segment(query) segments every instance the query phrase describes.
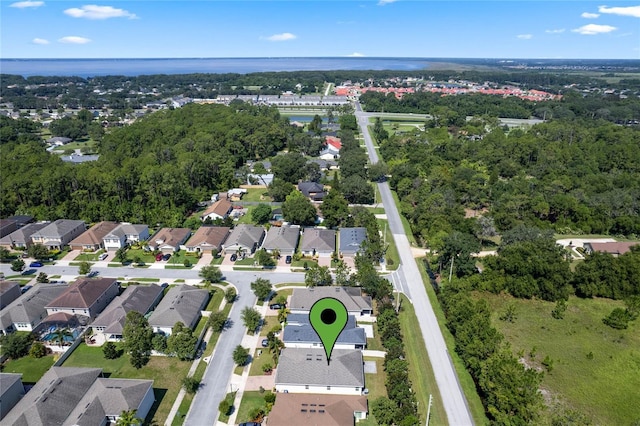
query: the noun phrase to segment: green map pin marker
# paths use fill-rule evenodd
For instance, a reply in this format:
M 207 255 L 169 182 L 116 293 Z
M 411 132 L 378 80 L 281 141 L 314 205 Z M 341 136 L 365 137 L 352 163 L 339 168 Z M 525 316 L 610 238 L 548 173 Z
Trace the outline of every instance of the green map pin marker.
M 317 300 L 311 308 L 309 315 L 310 322 L 317 335 L 319 336 L 324 347 L 327 358 L 327 363 L 329 364 L 332 352 L 338 337 L 347 324 L 348 318 L 348 313 L 346 308 L 342 302 L 335 298 L 328 297 Z

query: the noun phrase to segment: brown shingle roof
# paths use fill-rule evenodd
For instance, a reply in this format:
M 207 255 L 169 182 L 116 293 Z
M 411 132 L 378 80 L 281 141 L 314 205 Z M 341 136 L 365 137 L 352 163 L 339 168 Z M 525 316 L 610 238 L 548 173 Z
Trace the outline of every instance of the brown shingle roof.
M 119 223 L 107 221 L 103 221 L 96 224 L 76 238 L 68 244 L 72 246 L 85 245 L 101 245 L 104 237 L 113 231 L 115 228 L 119 226 Z
M 589 243 L 594 251 L 604 252 L 612 254 L 621 255 L 629 251 L 631 247 L 640 244 L 640 243 L 636 242 L 611 242 L 597 243 Z
M 219 249 L 229 234 L 230 227 L 201 226 L 194 234 L 185 245 L 188 247 L 194 247 L 202 245 L 207 245 L 215 247 Z
M 50 302 L 46 307 L 59 308 L 88 308 L 92 306 L 100 296 L 106 292 L 108 288 L 112 286 L 117 281 L 113 278 L 108 278 L 90 279 L 84 278 L 78 280 L 70 285 L 65 292 L 55 299 Z
M 213 213 L 217 214 L 219 216 L 223 217 L 228 214 L 232 207 L 232 204 L 226 199 L 220 199 L 214 203 L 201 214 L 201 218 L 207 216 Z
M 354 412 L 368 412 L 366 396 L 356 396 L 321 394 L 308 394 L 278 393 L 273 407 L 268 418 L 268 426 L 306 425 L 311 426 L 342 426 L 354 424 Z

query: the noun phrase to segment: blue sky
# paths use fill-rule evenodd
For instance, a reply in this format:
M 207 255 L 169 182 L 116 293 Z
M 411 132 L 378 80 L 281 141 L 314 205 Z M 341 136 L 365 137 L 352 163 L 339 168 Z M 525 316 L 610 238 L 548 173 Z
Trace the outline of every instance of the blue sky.
M 0 58 L 92 58 L 199 57 L 325 57 L 329 56 L 416 57 L 565 58 L 640 59 L 640 2 L 538 1 L 434 1 L 427 0 L 263 1 L 117 1 L 98 2 L 41 0 L 10 1 L 0 0 Z

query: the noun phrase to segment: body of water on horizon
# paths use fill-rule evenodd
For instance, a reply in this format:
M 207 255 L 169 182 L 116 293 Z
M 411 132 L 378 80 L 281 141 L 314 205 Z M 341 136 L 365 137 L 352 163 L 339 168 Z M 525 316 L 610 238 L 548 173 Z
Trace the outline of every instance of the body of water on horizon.
M 426 69 L 430 60 L 423 58 L 374 58 L 352 57 L 337 57 L 333 58 L 169 58 L 147 59 L 0 59 L 0 73 L 27 76 L 68 76 L 87 77 L 111 75 L 120 75 L 133 76 L 158 74 L 223 73 L 236 73 L 243 74 L 257 72 L 298 71 L 361 70 L 391 70 L 406 71 Z

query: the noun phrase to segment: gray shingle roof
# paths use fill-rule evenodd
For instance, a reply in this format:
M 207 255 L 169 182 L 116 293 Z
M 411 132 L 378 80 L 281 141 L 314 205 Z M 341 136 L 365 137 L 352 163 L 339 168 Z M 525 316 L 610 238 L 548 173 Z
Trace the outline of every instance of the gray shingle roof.
M 119 416 L 123 411 L 138 409 L 144 397 L 153 385 L 153 380 L 115 379 L 98 378 L 87 392 L 77 404 L 75 408 L 69 415 L 64 424 L 66 425 L 91 426 L 101 424 L 106 416 Z
M 225 248 L 232 246 L 241 246 L 251 250 L 255 244 L 259 244 L 261 241 L 265 232 L 264 228 L 260 226 L 255 226 L 247 224 L 238 224 L 231 232 L 224 244 Z
M 209 291 L 200 289 L 187 285 L 180 285 L 170 289 L 149 318 L 149 324 L 153 327 L 172 327 L 178 322 L 182 322 L 186 327 L 191 327 L 200 316 L 200 311 L 206 304 L 209 298 Z
M 358 350 L 333 350 L 330 363 L 328 366 L 324 349 L 300 349 L 284 348 L 281 353 L 275 379 L 276 385 L 280 384 L 322 386 L 364 387 L 364 377 L 362 352 Z
M 333 230 L 323 229 L 309 228 L 304 231 L 300 250 L 304 252 L 316 250 L 317 253 L 330 253 L 335 251 L 336 241 L 336 232 Z
M 149 285 L 130 285 L 121 295 L 116 297 L 98 317 L 91 325 L 95 327 L 106 327 L 105 332 L 119 334 L 121 334 L 124 326 L 124 319 L 129 311 L 136 311 L 144 315 L 152 308 L 154 303 L 163 291 L 163 288 L 154 284 Z
M 326 287 L 302 288 L 294 289 L 289 306 L 292 311 L 309 311 L 314 303 L 318 300 L 325 297 L 332 297 L 341 301 L 350 313 L 372 310 L 372 301 L 370 296 L 363 296 L 360 289 L 356 287 L 344 287 L 328 286 Z
M 59 219 L 48 225 L 31 235 L 36 235 L 45 237 L 50 238 L 58 238 L 63 237 L 71 231 L 75 229 L 79 226 L 84 226 L 86 222 L 79 220 L 75 220 Z
M 99 368 L 51 367 L 36 384 L 16 405 L 3 420 L 3 424 L 32 426 L 39 425 L 45 426 L 63 425 L 65 420 L 74 409 L 83 396 L 89 389 L 103 370 Z
M 346 254 L 354 254 L 360 251 L 362 242 L 366 240 L 367 236 L 366 232 L 366 228 L 360 227 L 356 227 L 352 228 L 339 228 L 339 252 Z
M 274 249 L 295 251 L 296 247 L 297 247 L 300 234 L 300 227 L 280 227 L 272 226 L 267 233 L 263 243 L 262 247 L 268 250 L 272 250 Z
M 148 230 L 148 225 L 142 224 L 136 224 L 122 223 L 110 233 L 103 238 L 109 238 L 111 239 L 116 238 L 120 238 L 126 235 L 138 235 Z
M 291 314 L 288 316 L 296 315 L 295 322 L 288 322 L 284 329 L 282 339 L 285 344 L 290 343 L 322 343 L 314 329 L 310 324 L 308 315 L 302 314 Z M 365 329 L 356 327 L 356 318 L 349 314 L 347 324 L 337 339 L 336 343 L 341 344 L 366 345 L 366 338 Z
M 0 280 L 0 309 L 2 309 L 21 296 L 21 291 L 19 282 Z
M 28 224 L 21 228 L 1 238 L 0 239 L 0 244 L 5 245 L 12 245 L 18 243 L 25 245 L 31 242 L 31 235 L 39 231 L 49 225 L 49 222 L 42 223 L 34 223 Z
M 40 284 L 24 294 L 0 312 L 0 324 L 4 330 L 10 325 L 16 323 L 33 323 L 34 327 L 47 316 L 45 306 L 62 294 L 67 289 L 67 285 L 63 284 Z

